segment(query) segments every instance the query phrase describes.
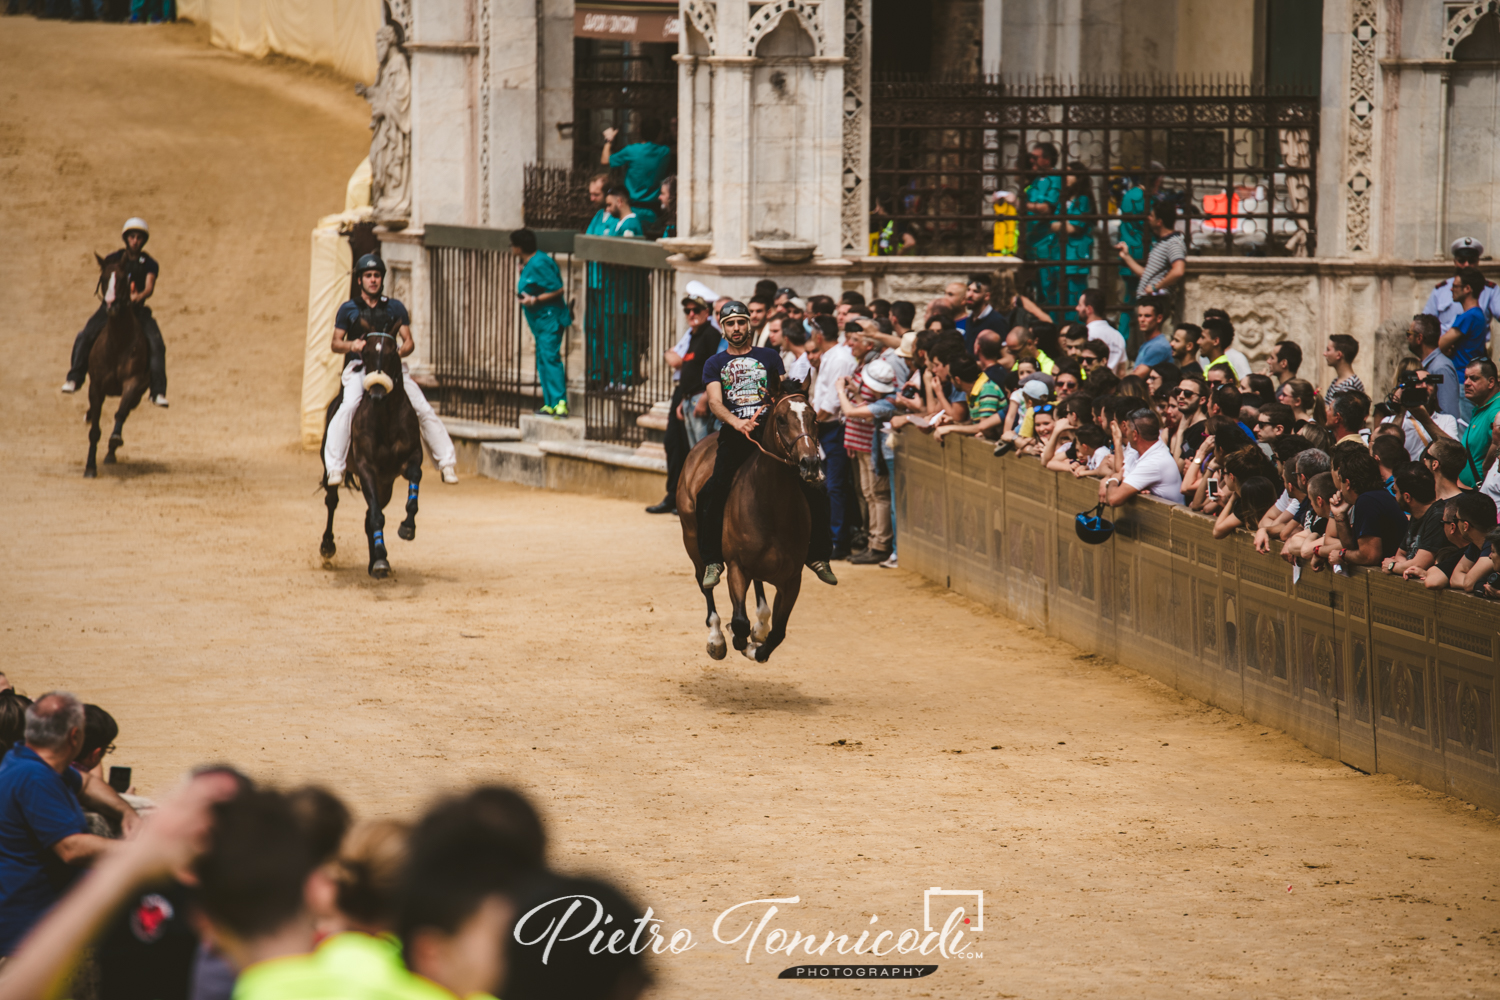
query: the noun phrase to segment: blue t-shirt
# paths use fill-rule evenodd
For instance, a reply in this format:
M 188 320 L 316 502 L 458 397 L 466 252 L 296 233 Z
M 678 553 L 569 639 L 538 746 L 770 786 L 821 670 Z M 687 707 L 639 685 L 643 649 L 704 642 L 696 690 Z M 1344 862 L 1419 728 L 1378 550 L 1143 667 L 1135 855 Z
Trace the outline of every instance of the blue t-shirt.
M 1453 329 L 1458 330 L 1461 336 L 1451 356 L 1455 369 L 1460 372 L 1476 359 L 1483 356 L 1489 337 L 1489 324 L 1487 315 L 1481 308 L 1477 307 L 1463 311 L 1454 321 Z
M 639 142 L 627 146 L 611 155 L 609 165 L 613 168 L 625 167 L 624 186 L 632 203 L 655 209 L 659 200 L 661 181 L 665 177 L 671 153 L 670 147 L 646 142 Z
M 69 836 L 87 832 L 87 823 L 76 795 L 81 786 L 81 777 L 70 767 L 61 776 L 25 744 L 17 744 L 0 763 L 0 955 L 11 955 L 19 941 L 63 894 L 77 873 L 52 852 L 52 846 Z
M 1173 360 L 1169 337 L 1160 333 L 1146 342 L 1141 348 L 1136 359 L 1136 364 L 1150 367 Z
M 1396 554 L 1401 544 L 1406 527 L 1406 516 L 1396 499 L 1384 487 L 1358 495 L 1350 516 L 1351 531 L 1356 542 L 1363 537 L 1379 536 L 1382 544 L 1381 558 L 1388 558 Z
M 724 352 L 716 354 L 705 363 L 703 370 L 703 380 L 706 385 L 716 380 L 721 384 L 725 406 L 741 419 L 748 419 L 760 408 L 769 404 L 786 370 L 778 351 L 767 347 L 752 347 L 748 353 L 739 356 Z

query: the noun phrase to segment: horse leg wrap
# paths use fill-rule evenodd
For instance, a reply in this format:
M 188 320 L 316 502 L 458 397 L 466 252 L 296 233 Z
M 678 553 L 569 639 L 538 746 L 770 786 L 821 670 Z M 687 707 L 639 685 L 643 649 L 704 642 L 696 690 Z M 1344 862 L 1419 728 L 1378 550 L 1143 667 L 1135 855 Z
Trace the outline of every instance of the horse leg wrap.
M 383 529 L 376 529 L 372 535 L 374 544 L 378 547 L 384 547 L 383 533 Z

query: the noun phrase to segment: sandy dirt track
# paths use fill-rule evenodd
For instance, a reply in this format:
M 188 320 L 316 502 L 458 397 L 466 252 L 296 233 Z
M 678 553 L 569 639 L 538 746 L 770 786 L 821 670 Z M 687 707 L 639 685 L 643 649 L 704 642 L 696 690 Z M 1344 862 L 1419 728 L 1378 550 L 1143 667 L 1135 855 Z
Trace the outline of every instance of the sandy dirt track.
M 701 616 L 674 520 L 646 517 L 635 505 L 468 480 L 453 488 L 426 479 L 416 542 L 394 542 L 395 579 L 378 585 L 365 576 L 358 502 L 344 503 L 335 568 L 321 566 L 318 461 L 296 445 L 309 229 L 319 215 L 341 208 L 345 181 L 367 144 L 365 107 L 345 82 L 287 63 L 259 64 L 208 48 L 198 28 L 79 25 L 0 18 L 0 285 L 7 302 L 0 381 L 0 661 L 22 691 L 67 687 L 110 709 L 123 725 L 113 763 L 133 765 L 142 792 L 158 792 L 198 761 L 230 759 L 269 781 L 329 783 L 364 814 L 411 814 L 440 789 L 490 777 L 524 785 L 548 815 L 558 865 L 617 878 L 672 929 L 690 927 L 699 946 L 656 961 L 660 997 L 761 997 L 793 992 L 934 997 L 1448 997 L 1500 995 L 1500 831 L 1492 815 L 1383 776 L 1365 776 L 1270 732 L 980 610 L 908 573 L 841 565 L 838 589 L 808 583 L 786 643 L 768 665 L 706 659 Z M 123 464 L 83 481 L 85 399 L 58 394 L 72 337 L 92 308 L 93 252 L 112 249 L 123 218 L 148 217 L 163 275 L 154 304 L 168 343 L 171 411 L 143 407 L 126 425 Z M 743 900 L 799 895 L 768 926 L 814 932 L 921 927 L 924 888 L 985 889 L 983 958 L 944 960 L 935 976 L 910 983 L 783 985 L 773 977 L 792 960 L 713 943 L 709 928 L 719 911 Z

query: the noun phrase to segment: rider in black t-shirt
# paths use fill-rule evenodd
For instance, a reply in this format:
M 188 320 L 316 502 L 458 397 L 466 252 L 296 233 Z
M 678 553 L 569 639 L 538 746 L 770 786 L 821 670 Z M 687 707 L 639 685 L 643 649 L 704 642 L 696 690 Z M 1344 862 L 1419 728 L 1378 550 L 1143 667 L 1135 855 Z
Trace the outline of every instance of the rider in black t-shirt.
M 126 221 L 122 233 L 126 247 L 104 258 L 105 264 L 113 264 L 124 259 L 129 280 L 131 301 L 148 343 L 150 354 L 149 394 L 152 403 L 167 408 L 164 344 L 160 330 L 145 302 L 152 296 L 160 265 L 142 249 L 149 238 L 148 226 L 144 219 L 134 217 Z M 89 353 L 107 321 L 107 304 L 102 303 L 75 339 L 67 378 L 61 389 L 65 393 L 75 393 L 87 377 Z
M 736 471 L 759 450 L 750 436 L 757 432 L 758 421 L 773 404 L 785 369 L 779 353 L 773 349 L 754 347 L 748 309 L 742 302 L 730 301 L 721 310 L 720 325 L 729 344 L 728 350 L 714 355 L 704 364 L 702 376 L 706 384 L 710 410 L 721 421 L 714 472 L 698 493 L 696 503 L 699 554 L 706 565 L 702 585 L 705 590 L 715 586 L 724 570 L 722 543 L 724 509 Z M 829 564 L 832 546 L 827 492 L 798 478 L 811 516 L 807 565 L 824 583 L 837 584 Z

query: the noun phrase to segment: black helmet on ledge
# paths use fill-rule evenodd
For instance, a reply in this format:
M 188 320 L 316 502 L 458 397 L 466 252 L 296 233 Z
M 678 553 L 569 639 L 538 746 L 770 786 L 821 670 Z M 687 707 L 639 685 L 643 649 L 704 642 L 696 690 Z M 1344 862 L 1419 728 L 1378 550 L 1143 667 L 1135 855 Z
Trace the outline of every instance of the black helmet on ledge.
M 1114 534 L 1114 524 L 1102 516 L 1105 504 L 1101 503 L 1091 510 L 1078 513 L 1075 518 L 1075 531 L 1079 539 L 1087 544 L 1094 545 L 1102 544 Z
M 355 277 L 362 277 L 364 273 L 370 270 L 377 270 L 383 278 L 386 273 L 386 266 L 379 256 L 367 253 L 361 256 L 354 266 Z

